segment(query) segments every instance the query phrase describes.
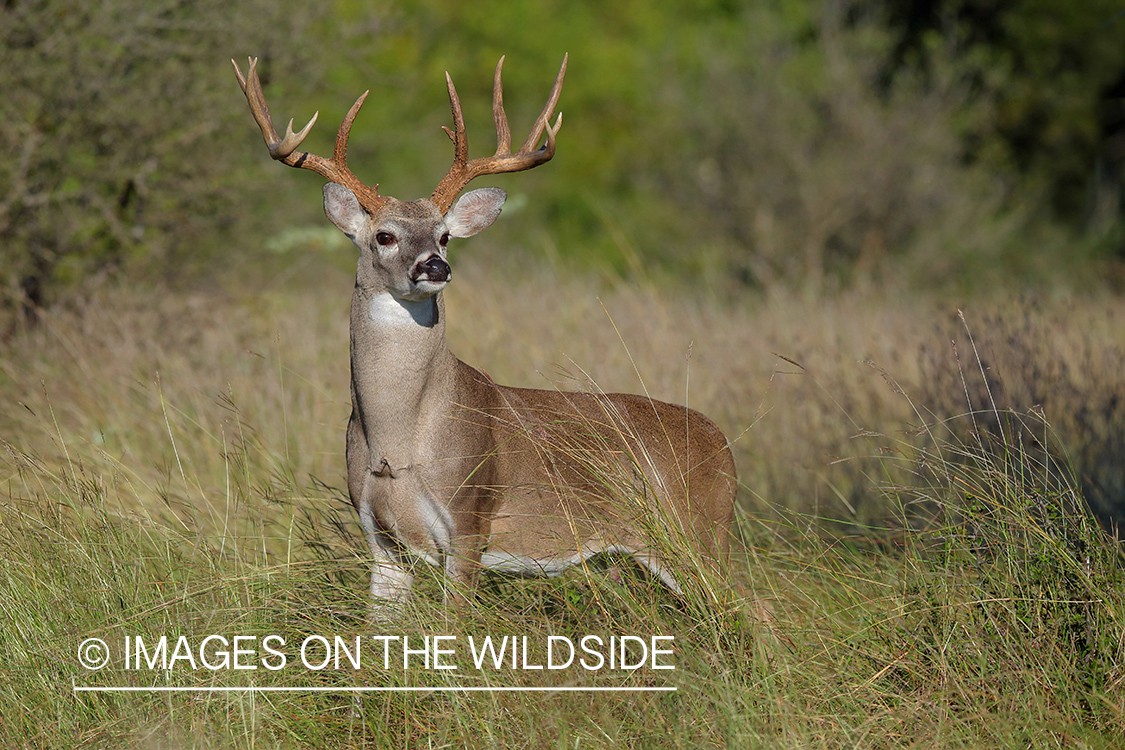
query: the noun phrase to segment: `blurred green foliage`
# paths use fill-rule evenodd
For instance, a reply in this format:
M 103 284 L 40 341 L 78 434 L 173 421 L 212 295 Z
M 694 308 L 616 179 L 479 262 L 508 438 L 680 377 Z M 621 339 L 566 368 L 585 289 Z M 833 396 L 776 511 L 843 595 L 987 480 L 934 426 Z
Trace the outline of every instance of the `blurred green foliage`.
M 885 18 L 897 41 L 887 70 L 916 69 L 931 70 L 937 50 L 950 50 L 961 62 L 963 76 L 995 102 L 994 118 L 977 129 L 966 144 L 967 157 L 983 160 L 995 168 L 1038 180 L 1046 185 L 1054 215 L 1075 226 L 1093 228 L 1118 219 L 1122 208 L 1122 186 L 1125 175 L 1125 49 L 1120 40 L 1125 27 L 1125 9 L 1118 0 L 1090 0 L 1078 4 L 1049 0 L 1016 0 L 984 2 L 973 0 L 887 0 Z
M 443 71 L 451 72 L 465 105 L 472 156 L 492 151 L 491 67 L 505 53 L 506 102 L 516 140 L 530 127 L 565 51 L 572 57 L 560 107 L 566 116 L 555 161 L 533 173 L 489 178 L 512 195 L 505 218 L 491 234 L 496 245 L 601 266 L 613 273 L 705 278 L 739 288 L 829 290 L 882 282 L 942 289 L 1061 281 L 1077 287 L 1121 267 L 1125 148 L 1125 48 L 1117 42 L 1124 23 L 1111 0 L 1073 4 L 1047 0 L 971 3 L 966 0 L 767 0 L 750 4 L 724 0 L 527 2 L 424 0 L 340 0 L 315 7 L 290 0 L 244 2 L 8 0 L 0 6 L 0 149 L 0 307 L 31 312 L 82 283 L 124 271 L 179 277 L 255 255 L 277 232 L 321 221 L 313 175 L 285 174 L 268 160 L 226 60 L 256 54 L 275 121 L 322 116 L 306 144 L 313 152 L 329 152 L 336 123 L 361 91 L 373 90 L 354 130 L 349 162 L 361 177 L 404 199 L 429 194 L 451 159 Z
M 4 151 L 0 173 L 0 306 L 32 314 L 63 291 L 126 270 L 154 270 L 172 277 L 211 257 L 248 208 L 234 200 L 236 191 L 245 187 L 252 159 L 229 148 L 230 134 L 240 123 L 232 99 L 229 51 L 246 46 L 267 51 L 302 25 L 310 13 L 255 0 L 235 6 L 215 0 L 187 3 L 170 0 L 115 0 L 103 3 L 11 0 L 0 7 L 0 45 L 5 63 L 0 68 L 0 142 Z

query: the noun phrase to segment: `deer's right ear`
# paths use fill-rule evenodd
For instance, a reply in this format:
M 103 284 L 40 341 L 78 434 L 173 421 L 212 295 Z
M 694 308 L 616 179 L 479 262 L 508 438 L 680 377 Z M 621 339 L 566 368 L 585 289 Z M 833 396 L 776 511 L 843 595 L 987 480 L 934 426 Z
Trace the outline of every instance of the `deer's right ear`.
M 349 189 L 339 184 L 330 182 L 324 185 L 323 189 L 325 214 L 332 222 L 336 226 L 350 238 L 354 240 L 358 234 L 367 216 L 353 192 Z

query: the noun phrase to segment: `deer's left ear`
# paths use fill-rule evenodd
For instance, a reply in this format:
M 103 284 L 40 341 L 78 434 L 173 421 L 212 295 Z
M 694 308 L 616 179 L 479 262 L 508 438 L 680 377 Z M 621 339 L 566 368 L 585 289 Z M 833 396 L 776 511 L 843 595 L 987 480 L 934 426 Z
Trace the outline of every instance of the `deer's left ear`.
M 448 230 L 451 236 L 461 238 L 473 236 L 491 225 L 499 215 L 507 197 L 506 192 L 500 188 L 488 187 L 474 190 L 463 194 L 455 200 L 444 218 Z

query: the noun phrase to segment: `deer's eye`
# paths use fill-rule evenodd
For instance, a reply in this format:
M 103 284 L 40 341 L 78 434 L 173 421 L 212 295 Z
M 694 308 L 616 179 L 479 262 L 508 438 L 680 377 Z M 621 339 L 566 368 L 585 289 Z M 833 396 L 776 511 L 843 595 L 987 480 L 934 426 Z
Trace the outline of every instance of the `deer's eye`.
M 381 246 L 387 246 L 395 244 L 397 240 L 393 234 L 386 232 L 378 232 L 376 235 L 376 242 Z
M 449 241 L 450 237 L 449 233 L 445 233 L 440 237 L 439 243 L 442 247 L 446 247 Z

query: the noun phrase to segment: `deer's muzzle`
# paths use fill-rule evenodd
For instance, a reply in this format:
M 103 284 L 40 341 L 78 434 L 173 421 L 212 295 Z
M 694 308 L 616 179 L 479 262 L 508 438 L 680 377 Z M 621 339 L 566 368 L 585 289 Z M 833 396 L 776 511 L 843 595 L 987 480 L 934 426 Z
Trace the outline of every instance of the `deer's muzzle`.
M 427 280 L 433 282 L 446 282 L 450 280 L 451 276 L 451 268 L 445 260 L 435 254 L 423 262 L 416 264 L 411 274 L 411 280 L 416 283 L 421 280 Z

